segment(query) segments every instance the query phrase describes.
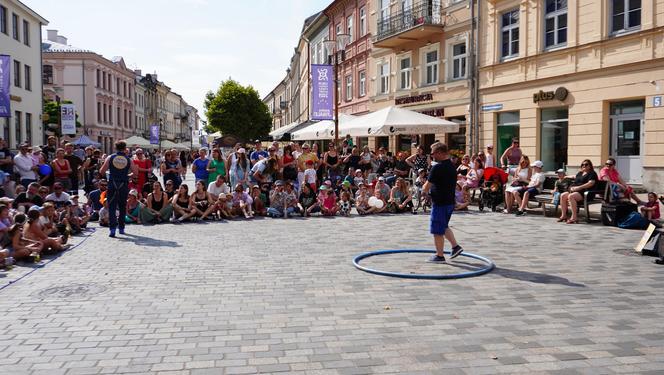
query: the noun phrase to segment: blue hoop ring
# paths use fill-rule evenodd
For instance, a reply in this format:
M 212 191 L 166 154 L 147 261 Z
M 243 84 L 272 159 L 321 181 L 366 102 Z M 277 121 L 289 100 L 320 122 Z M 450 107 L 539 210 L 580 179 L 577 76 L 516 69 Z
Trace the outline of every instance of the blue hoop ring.
M 486 264 L 486 267 L 474 271 L 452 274 L 407 274 L 377 270 L 360 265 L 360 261 L 366 258 L 378 255 L 401 253 L 435 253 L 435 250 L 402 249 L 404 250 L 381 250 L 364 253 L 357 256 L 353 259 L 353 265 L 358 269 L 370 273 L 385 276 L 412 279 L 424 279 L 433 280 L 466 278 L 479 276 L 490 272 L 495 268 L 495 264 L 488 258 L 480 256 L 475 254 L 464 252 L 460 255 L 478 260 Z M 450 251 L 445 251 L 445 254 L 450 254 Z

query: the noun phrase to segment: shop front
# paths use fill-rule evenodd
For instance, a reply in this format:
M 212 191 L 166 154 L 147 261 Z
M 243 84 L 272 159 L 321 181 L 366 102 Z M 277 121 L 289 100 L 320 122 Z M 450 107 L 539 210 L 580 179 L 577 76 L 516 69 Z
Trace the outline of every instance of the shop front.
M 664 178 L 664 107 L 661 103 L 661 95 L 647 95 L 656 87 L 647 80 L 650 75 L 644 72 L 625 72 L 610 79 L 598 77 L 540 85 L 533 83 L 524 84 L 517 87 L 482 90 L 481 132 L 482 148 L 491 143 L 495 145 L 496 156 L 500 157 L 515 138 L 519 139 L 521 150 L 533 160 L 542 160 L 545 171 L 566 170 L 568 174 L 576 173 L 582 161 L 590 158 L 597 171 L 602 168 L 606 159 L 610 157 L 615 158 L 618 171 L 626 182 L 633 184 L 661 190 Z M 606 82 L 614 82 L 617 86 L 608 88 Z

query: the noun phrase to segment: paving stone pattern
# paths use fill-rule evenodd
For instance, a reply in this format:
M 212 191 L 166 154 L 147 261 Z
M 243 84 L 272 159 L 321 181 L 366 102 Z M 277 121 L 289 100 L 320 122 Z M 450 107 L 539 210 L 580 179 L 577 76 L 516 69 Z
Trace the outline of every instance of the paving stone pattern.
M 664 373 L 664 272 L 648 258 L 620 255 L 613 250 L 632 248 L 642 234 L 598 225 L 565 225 L 534 215 L 522 217 L 472 211 L 452 218 L 457 237 L 468 251 L 492 258 L 498 267 L 494 272 L 477 278 L 437 281 L 395 279 L 368 274 L 355 269 L 351 263 L 353 256 L 372 249 L 432 248 L 426 215 L 308 219 L 257 219 L 252 223 L 238 222 L 128 227 L 130 235 L 118 240 L 107 239 L 105 230 L 98 231 L 80 247 L 0 291 L 0 374 L 232 374 L 255 373 L 336 374 L 398 373 L 425 374 L 559 374 Z M 423 253 L 367 259 L 373 265 L 401 272 L 454 272 L 475 267 L 471 260 L 462 258 L 456 266 L 425 264 Z

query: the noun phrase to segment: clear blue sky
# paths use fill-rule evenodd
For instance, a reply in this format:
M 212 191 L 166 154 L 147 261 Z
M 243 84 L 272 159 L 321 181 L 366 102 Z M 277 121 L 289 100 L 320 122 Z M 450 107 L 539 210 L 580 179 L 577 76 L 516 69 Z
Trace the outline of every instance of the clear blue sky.
M 50 22 L 48 29 L 56 29 L 68 39 L 69 44 L 94 51 L 106 57 L 122 56 L 129 67 L 142 69 L 144 73 L 157 72 L 159 78 L 203 114 L 204 95 L 209 90 L 216 90 L 221 80 L 231 77 L 245 85 L 252 84 L 263 98 L 283 77 L 297 43 L 304 18 L 325 8 L 332 0 L 154 0 L 118 0 L 114 1 L 90 0 L 22 0 L 30 7 Z

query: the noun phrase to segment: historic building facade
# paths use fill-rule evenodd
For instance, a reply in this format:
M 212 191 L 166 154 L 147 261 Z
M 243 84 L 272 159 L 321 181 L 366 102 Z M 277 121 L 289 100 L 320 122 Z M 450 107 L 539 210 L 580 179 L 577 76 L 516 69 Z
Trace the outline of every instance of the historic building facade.
M 459 124 L 459 132 L 451 134 L 426 134 L 407 136 L 378 137 L 366 140 L 372 147 L 383 146 L 394 152 L 404 150 L 410 152 L 413 144 L 422 144 L 427 147 L 436 140 L 446 141 L 451 149 L 466 150 L 466 137 L 470 98 L 469 73 L 470 31 L 471 27 L 469 1 L 435 0 L 395 1 L 377 0 L 371 2 L 371 14 L 370 31 L 372 35 L 371 62 L 368 66 L 370 81 L 371 101 L 369 107 L 372 112 L 390 106 L 398 106 L 433 116 L 450 120 Z
M 25 142 L 35 145 L 44 144 L 42 120 L 42 81 L 41 77 L 42 67 L 41 34 L 41 26 L 49 24 L 46 20 L 20 1 L 9 0 L 0 3 L 0 54 L 9 55 L 10 100 L 9 117 L 0 117 L 0 138 L 6 139 L 8 147 L 15 148 L 21 143 Z
M 106 58 L 94 52 L 70 46 L 66 38 L 58 34 L 57 30 L 48 30 L 47 40 L 42 43 L 44 72 L 44 96 L 52 100 L 59 99 L 72 101 L 76 108 L 82 128 L 77 131 L 102 144 L 103 151 L 111 151 L 115 141 L 135 134 L 134 113 L 134 90 L 135 74 L 133 70 L 128 69 L 121 57 Z
M 541 159 L 548 171 L 566 167 L 569 172 L 575 172 L 583 159 L 589 159 L 597 166 L 602 166 L 605 158 L 614 157 L 617 161 L 617 167 L 626 181 L 652 188 L 661 187 L 664 182 L 664 33 L 664 0 L 643 1 L 639 0 L 588 1 L 576 0 L 505 1 L 490 0 L 481 2 L 480 39 L 481 125 L 483 144 L 495 143 L 499 154 L 506 148 L 514 137 L 519 137 L 523 151 L 533 159 Z

